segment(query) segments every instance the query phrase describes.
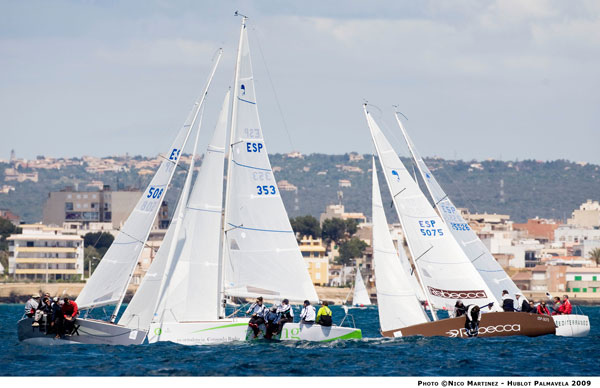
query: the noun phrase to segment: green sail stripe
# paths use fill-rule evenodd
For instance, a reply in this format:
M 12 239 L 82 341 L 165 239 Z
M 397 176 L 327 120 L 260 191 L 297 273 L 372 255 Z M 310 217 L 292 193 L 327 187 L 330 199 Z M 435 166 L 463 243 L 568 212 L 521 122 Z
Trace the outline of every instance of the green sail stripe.
M 221 326 L 213 327 L 205 329 L 194 331 L 193 333 L 203 332 L 205 331 L 221 329 L 225 328 L 242 326 L 246 326 L 249 324 L 245 323 L 235 323 L 233 324 L 225 325 Z
M 328 342 L 336 340 L 341 340 L 358 339 L 362 339 L 362 334 L 361 330 L 357 329 L 358 330 L 355 330 L 350 333 L 343 335 L 342 336 L 324 340 L 319 342 Z

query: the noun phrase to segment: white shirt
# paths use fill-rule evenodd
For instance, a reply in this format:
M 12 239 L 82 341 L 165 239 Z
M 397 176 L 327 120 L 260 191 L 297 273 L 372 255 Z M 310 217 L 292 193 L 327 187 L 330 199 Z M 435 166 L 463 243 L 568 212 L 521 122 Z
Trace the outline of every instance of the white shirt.
M 281 304 L 277 309 L 277 313 L 281 313 L 284 314 L 288 312 L 289 311 L 291 317 L 294 317 L 294 314 L 293 310 L 290 305 Z
M 300 317 L 302 322 L 302 320 L 306 322 L 314 322 L 316 317 L 316 314 L 315 309 L 312 305 L 308 305 L 302 309 Z

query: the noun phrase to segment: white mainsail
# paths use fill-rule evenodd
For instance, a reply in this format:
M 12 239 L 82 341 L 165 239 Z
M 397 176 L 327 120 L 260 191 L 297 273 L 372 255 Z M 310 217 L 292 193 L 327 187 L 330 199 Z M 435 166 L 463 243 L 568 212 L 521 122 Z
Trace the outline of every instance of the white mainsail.
M 422 323 L 429 322 L 428 318 L 422 307 L 412 283 L 409 279 L 410 275 L 405 272 L 400 260 L 408 261 L 406 257 L 399 258 L 395 249 L 388 226 L 382 202 L 375 161 L 373 157 L 372 209 L 373 225 L 373 237 L 372 241 L 373 253 L 373 260 L 375 275 L 380 326 L 382 331 L 391 330 Z M 400 255 L 405 255 L 402 248 Z
M 492 291 L 496 299 L 500 299 L 503 290 L 507 290 L 513 295 L 521 292 L 515 284 L 492 255 L 484 244 L 473 231 L 441 187 L 418 152 L 399 118 L 396 113 L 396 118 L 410 151 L 435 205 L 451 233 Z
M 449 232 L 445 224 L 431 206 L 425 196 L 404 166 L 388 141 L 365 107 L 365 113 L 374 143 L 404 232 L 420 278 L 431 302 L 435 308 L 452 310 L 456 301 L 461 300 L 466 304 L 475 304 L 482 306 L 497 301 L 492 292 Z M 494 308 L 497 312 L 499 308 L 496 303 Z
M 244 18 L 242 25 L 234 86 L 234 96 L 231 127 L 231 136 L 228 168 L 225 217 L 224 253 L 223 262 L 224 293 L 229 296 L 252 297 L 260 295 L 273 299 L 287 298 L 293 301 L 319 300 L 308 273 L 280 195 L 269 160 L 258 115 L 248 39 Z
M 366 306 L 372 304 L 366 287 L 364 282 L 359 267 L 356 270 L 355 284 L 353 296 L 353 305 L 357 305 Z
M 118 305 L 113 315 L 113 319 L 124 296 L 134 270 L 160 207 L 179 161 L 179 156 L 187 141 L 201 104 L 197 101 L 166 155 L 159 168 L 109 249 L 77 298 L 76 302 L 80 309 L 87 309 L 116 303 Z

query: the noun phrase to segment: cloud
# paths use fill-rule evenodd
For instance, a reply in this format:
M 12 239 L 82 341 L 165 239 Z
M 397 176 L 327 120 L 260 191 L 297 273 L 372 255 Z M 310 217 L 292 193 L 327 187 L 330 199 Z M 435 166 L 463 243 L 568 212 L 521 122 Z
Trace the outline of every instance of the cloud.
M 207 58 L 214 54 L 218 48 L 214 42 L 174 38 L 172 39 L 140 40 L 131 40 L 116 47 L 105 46 L 95 50 L 95 56 L 99 59 L 112 64 L 132 66 L 187 66 L 204 65 Z

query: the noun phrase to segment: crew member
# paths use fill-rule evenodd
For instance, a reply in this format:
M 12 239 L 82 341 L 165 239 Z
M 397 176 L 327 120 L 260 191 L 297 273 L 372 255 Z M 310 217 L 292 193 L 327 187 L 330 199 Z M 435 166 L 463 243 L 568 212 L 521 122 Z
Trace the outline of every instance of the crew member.
M 316 313 L 315 309 L 310 303 L 308 300 L 305 300 L 303 304 L 303 308 L 300 315 L 300 323 L 305 324 L 313 324 L 315 321 Z
M 246 313 L 247 314 L 251 315 L 248 325 L 252 328 L 254 334 L 254 338 L 256 338 L 260 332 L 259 325 L 264 324 L 265 322 L 264 317 L 266 310 L 265 306 L 263 306 L 263 300 L 262 295 L 256 299 L 256 302 L 252 304 Z
M 273 306 L 270 310 L 265 308 L 264 321 L 265 319 L 266 332 L 264 336 L 265 339 L 271 339 L 273 335 L 276 335 L 276 331 L 278 327 L 278 323 L 281 317 L 276 306 Z
M 465 322 L 465 328 L 466 332 L 469 337 L 475 337 L 478 335 L 479 323 L 481 319 L 481 312 L 479 306 L 475 305 L 469 305 L 466 312 L 465 317 L 466 315 Z
M 510 296 L 507 290 L 503 290 L 502 293 L 502 299 L 503 303 L 502 307 L 505 312 L 510 312 L 515 311 L 513 299 Z
M 290 305 L 288 299 L 284 299 L 281 304 L 277 309 L 277 313 L 279 314 L 278 328 L 275 334 L 280 333 L 285 323 L 292 322 L 294 321 L 294 314 L 293 310 Z
M 545 301 L 541 301 L 538 306 L 537 309 L 537 314 L 546 315 L 551 315 L 549 310 L 546 305 Z
M 456 302 L 454 310 L 454 317 L 459 317 L 465 314 L 467 310 L 467 308 L 462 301 L 461 302 L 460 300 Z
M 62 311 L 62 307 L 58 297 L 55 297 L 51 306 L 52 307 L 51 326 L 54 332 L 56 332 L 59 337 L 62 330 L 63 316 Z
M 322 326 L 332 326 L 332 311 L 329 309 L 327 301 L 323 301 L 322 306 L 319 310 L 316 317 L 316 323 L 321 325 Z
M 35 315 L 35 311 L 39 306 L 39 295 L 34 294 L 31 297 L 26 303 L 25 306 L 25 315 L 30 318 L 34 316 Z
M 568 295 L 563 295 L 563 298 L 562 303 L 563 309 L 562 314 L 571 314 L 572 312 L 572 306 L 568 298 Z
M 75 301 L 70 300 L 69 297 L 64 297 L 63 300 L 64 302 L 62 307 L 62 311 L 64 319 L 64 330 L 67 334 L 71 334 L 73 330 L 77 314 L 78 314 L 78 307 Z
M 552 315 L 559 315 L 563 313 L 562 311 L 564 310 L 562 303 L 561 305 L 560 297 L 554 297 L 553 299 L 553 303 L 551 307 L 552 311 Z

